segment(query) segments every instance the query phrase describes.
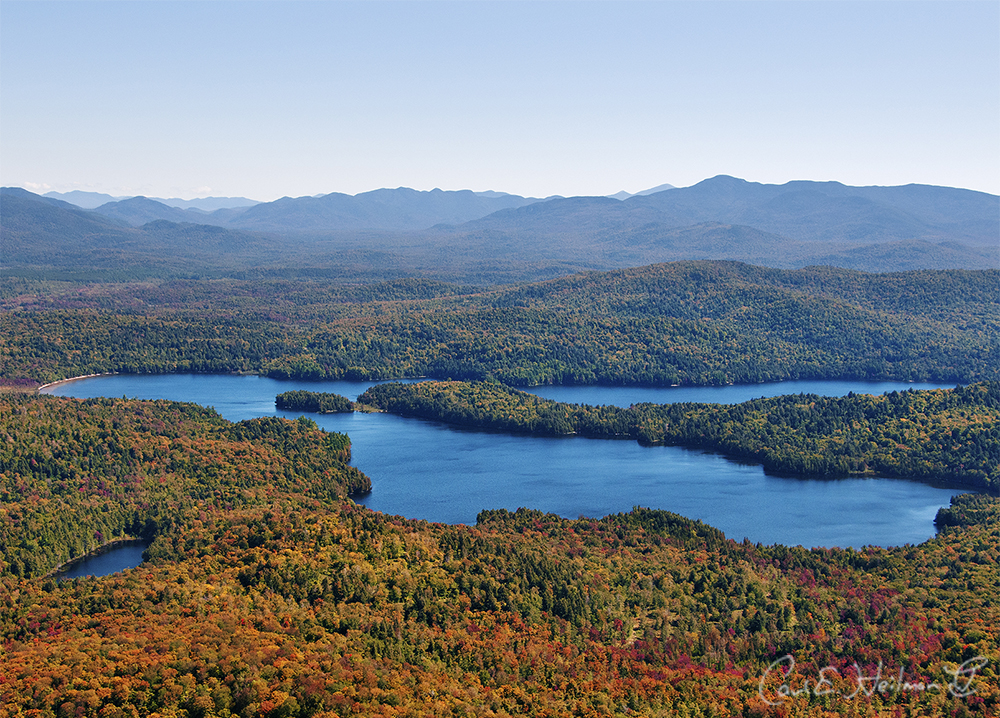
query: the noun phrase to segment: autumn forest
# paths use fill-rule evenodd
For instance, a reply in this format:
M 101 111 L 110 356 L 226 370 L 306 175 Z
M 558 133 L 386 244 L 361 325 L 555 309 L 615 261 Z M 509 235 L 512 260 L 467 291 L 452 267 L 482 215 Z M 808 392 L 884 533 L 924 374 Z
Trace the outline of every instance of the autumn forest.
M 487 288 L 411 278 L 364 285 L 321 279 L 176 278 L 121 282 L 10 275 L 0 285 L 0 716 L 764 716 L 1000 716 L 1000 271 L 940 270 L 874 274 L 824 267 L 782 271 L 732 262 L 689 261 Z M 946 483 L 968 490 L 937 514 L 938 535 L 917 546 L 813 549 L 735 541 L 713 527 L 658 508 L 638 507 L 626 514 L 568 519 L 533 509 L 483 510 L 472 527 L 382 515 L 351 500 L 378 487 L 351 460 L 350 436 L 320 430 L 311 414 L 377 410 L 486 430 L 551 436 L 567 434 L 705 449 L 801 477 L 870 475 Z M 204 406 L 165 401 L 58 398 L 37 391 L 44 384 L 87 373 L 258 373 L 276 378 L 380 380 L 354 402 L 328 393 L 296 391 L 277 395 L 277 406 L 304 416 L 230 422 Z M 835 398 L 801 394 L 734 404 L 639 404 L 626 408 L 560 404 L 518 390 L 536 384 L 712 385 L 787 379 L 881 379 L 948 382 L 957 388 Z M 123 538 L 149 543 L 141 566 L 108 576 L 60 579 L 59 567 Z

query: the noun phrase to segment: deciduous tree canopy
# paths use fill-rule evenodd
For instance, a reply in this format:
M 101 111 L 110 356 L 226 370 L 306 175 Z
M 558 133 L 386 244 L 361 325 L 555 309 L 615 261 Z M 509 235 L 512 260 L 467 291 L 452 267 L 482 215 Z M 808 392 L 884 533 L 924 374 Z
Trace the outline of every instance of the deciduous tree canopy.
M 113 576 L 62 581 L 27 577 L 9 563 L 0 578 L 0 706 L 13 715 L 379 716 L 384 715 L 835 715 L 847 709 L 853 715 L 994 715 L 999 708 L 1000 609 L 996 599 L 1000 506 L 995 498 L 955 501 L 961 525 L 920 546 L 854 551 L 737 544 L 710 527 L 666 512 L 636 509 L 628 514 L 572 521 L 534 511 L 483 511 L 474 527 L 433 524 L 384 516 L 342 501 L 346 478 L 327 490 L 314 481 L 324 467 L 338 468 L 344 440 L 324 438 L 305 421 L 228 424 L 207 410 L 165 402 L 99 401 L 35 398 L 4 402 L 5 434 L 17 438 L 4 444 L 4 493 L 2 531 L 46 547 L 31 573 L 42 574 L 71 549 L 73 532 L 90 531 L 110 492 L 123 505 L 156 501 L 160 507 L 146 564 Z M 825 667 L 838 694 L 782 698 L 780 677 L 766 668 L 786 653 L 798 663 L 787 685 L 799 690 Z M 941 685 L 941 690 L 887 690 L 847 699 L 858 687 L 856 670 L 870 678 L 882 662 L 883 676 Z M 956 697 L 948 691 L 955 666 L 981 658 L 968 695 Z M 87 479 L 83 464 L 101 459 L 106 442 L 109 469 L 102 483 Z

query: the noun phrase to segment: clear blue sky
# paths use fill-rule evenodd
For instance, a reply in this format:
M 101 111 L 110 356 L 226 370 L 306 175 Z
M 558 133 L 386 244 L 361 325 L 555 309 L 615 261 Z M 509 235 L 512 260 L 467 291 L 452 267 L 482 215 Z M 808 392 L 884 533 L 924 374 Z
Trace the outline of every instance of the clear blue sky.
M 4 0 L 0 4 L 0 183 L 42 191 L 75 189 L 166 197 L 245 196 L 262 200 L 340 191 L 352 194 L 381 187 L 497 190 L 532 196 L 631 193 L 666 182 L 682 187 L 721 173 L 770 184 L 797 179 L 835 180 L 854 185 L 922 183 L 963 187 L 1000 194 L 1000 2 L 751 2 L 312 2 L 27 2 Z

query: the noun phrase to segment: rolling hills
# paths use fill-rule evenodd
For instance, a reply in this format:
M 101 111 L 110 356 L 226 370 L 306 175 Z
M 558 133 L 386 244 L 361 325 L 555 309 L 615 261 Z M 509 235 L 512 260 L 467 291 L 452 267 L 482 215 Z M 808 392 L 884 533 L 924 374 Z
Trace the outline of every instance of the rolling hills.
M 831 268 L 777 270 L 729 262 L 691 261 L 574 276 L 484 291 L 413 279 L 360 286 L 320 280 L 178 280 L 96 285 L 60 284 L 10 278 L 0 283 L 0 376 L 31 378 L 41 382 L 95 372 L 158 373 L 181 371 L 266 373 L 279 379 L 388 379 L 421 376 L 461 379 L 494 379 L 511 385 L 560 384 L 648 385 L 750 383 L 788 379 L 870 379 L 972 381 L 1000 379 L 997 281 L 1000 270 L 913 272 L 877 275 Z

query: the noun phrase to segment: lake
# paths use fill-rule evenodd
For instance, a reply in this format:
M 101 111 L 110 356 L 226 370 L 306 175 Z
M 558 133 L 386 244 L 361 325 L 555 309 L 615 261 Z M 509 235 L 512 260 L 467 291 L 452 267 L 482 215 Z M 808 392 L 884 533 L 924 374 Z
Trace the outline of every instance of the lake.
M 93 576 L 98 577 L 108 575 L 139 566 L 143 561 L 143 553 L 149 545 L 149 541 L 128 541 L 108 547 L 100 552 L 86 556 L 73 563 L 66 569 L 57 573 L 55 577 L 61 580 L 87 576 Z
M 665 446 L 643 447 L 636 442 L 564 437 L 551 438 L 470 431 L 434 422 L 382 414 L 309 415 L 324 429 L 350 434 L 354 465 L 373 479 L 373 491 L 357 502 L 382 512 L 438 522 L 472 524 L 482 509 L 530 507 L 572 518 L 599 517 L 641 506 L 667 510 L 711 524 L 735 540 L 808 546 L 887 546 L 921 542 L 934 535 L 935 512 L 962 490 L 902 480 L 878 478 L 806 479 L 769 475 L 758 465 L 733 461 L 712 453 Z M 44 393 L 85 398 L 102 396 L 189 401 L 212 407 L 232 422 L 262 416 L 297 417 L 299 412 L 276 411 L 274 395 L 294 389 L 333 392 L 354 399 L 373 382 L 297 382 L 249 376 L 179 374 L 146 376 L 114 375 L 83 379 L 51 386 Z M 732 404 L 752 398 L 802 392 L 829 395 L 935 388 L 934 384 L 805 381 L 740 386 L 695 388 L 537 387 L 530 391 L 559 401 L 626 406 L 637 402 L 708 401 Z

